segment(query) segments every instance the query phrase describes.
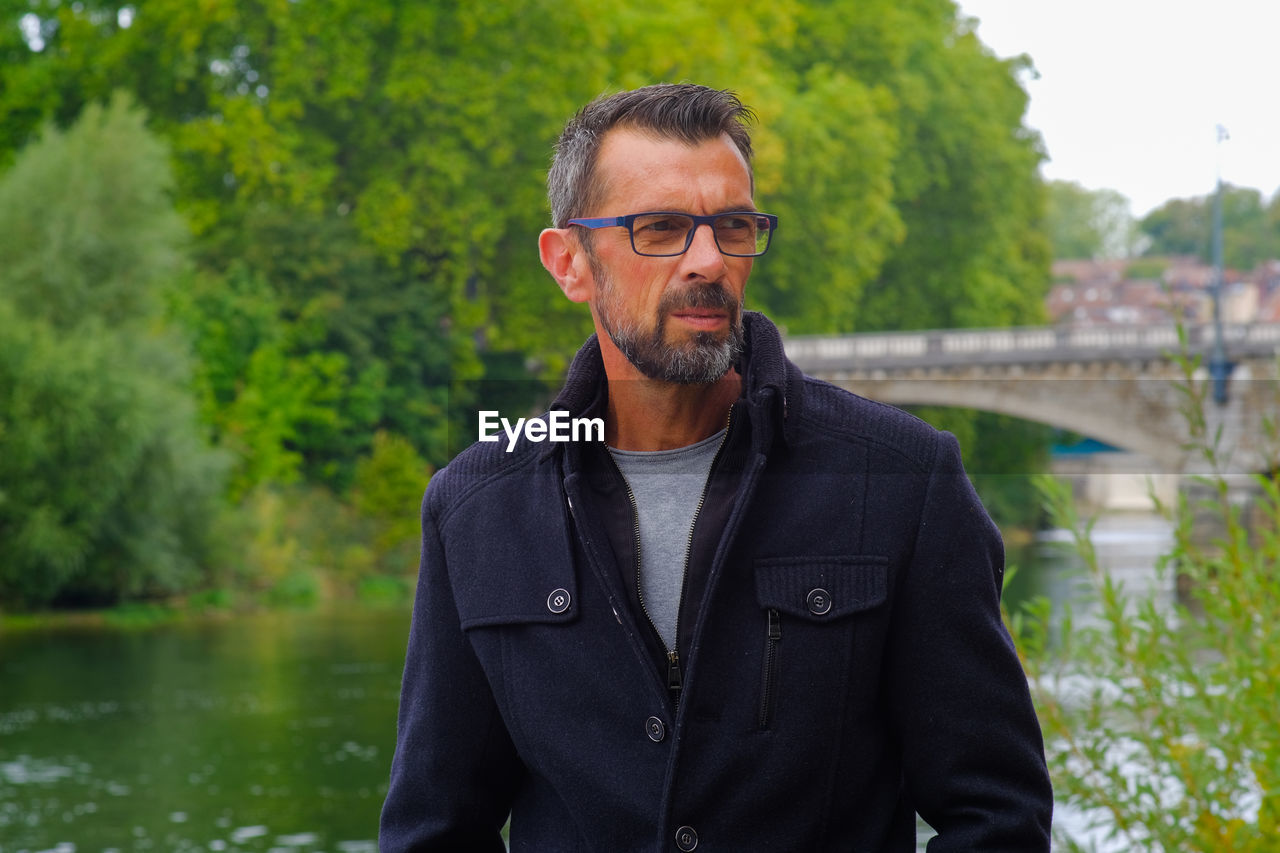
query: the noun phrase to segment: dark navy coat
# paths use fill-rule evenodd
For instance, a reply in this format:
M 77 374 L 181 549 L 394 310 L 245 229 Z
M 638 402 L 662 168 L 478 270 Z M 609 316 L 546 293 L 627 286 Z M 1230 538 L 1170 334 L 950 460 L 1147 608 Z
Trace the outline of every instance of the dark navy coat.
M 1004 558 L 1000 538 L 963 473 L 956 441 L 909 415 L 802 375 L 784 356 L 777 330 L 761 315 L 748 314 L 743 398 L 736 404 L 730 446 L 711 476 L 726 483 L 710 543 L 682 607 L 680 691 L 672 692 L 626 583 L 629 555 L 620 549 L 593 447 L 523 441 L 509 454 L 504 441 L 474 445 L 433 477 L 424 500 L 422 562 L 404 675 L 397 744 L 380 831 L 381 850 L 503 850 L 500 830 L 509 815 L 512 851 L 914 851 L 916 812 L 938 832 L 930 851 L 1047 850 L 1052 799 L 1039 729 L 1026 681 L 998 609 Z M 600 411 L 607 388 L 594 338 L 579 353 L 556 405 L 576 415 Z

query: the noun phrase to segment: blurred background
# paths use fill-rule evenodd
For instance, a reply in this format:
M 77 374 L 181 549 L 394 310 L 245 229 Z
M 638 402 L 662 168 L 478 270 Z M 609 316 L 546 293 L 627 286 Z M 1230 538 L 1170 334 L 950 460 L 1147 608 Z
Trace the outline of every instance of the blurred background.
M 536 411 L 591 328 L 587 312 L 563 299 L 537 260 L 536 234 L 549 223 L 543 184 L 553 142 L 568 116 L 598 94 L 655 82 L 689 80 L 734 90 L 757 111 L 757 206 L 781 217 L 778 239 L 752 275 L 747 306 L 770 314 L 798 343 L 913 331 L 937 354 L 955 330 L 1023 328 L 1064 336 L 1080 330 L 1269 325 L 1280 319 L 1280 188 L 1214 168 L 1232 142 L 1209 121 L 1196 129 L 1209 141 L 1164 169 L 1171 181 L 1117 189 L 1083 166 L 1054 169 L 1051 111 L 1028 121 L 1040 75 L 1031 38 L 1035 6 L 946 0 L 737 3 L 496 1 L 480 4 L 284 0 L 0 0 L 0 850 L 372 850 L 393 745 L 397 693 L 417 561 L 417 508 L 430 475 L 475 438 L 475 410 Z M 1176 474 L 1153 452 L 1143 455 L 1070 424 L 909 393 L 897 401 L 960 438 L 968 468 L 1020 568 L 1005 601 L 1072 594 L 1031 475 L 1055 469 L 1072 477 L 1081 504 L 1107 511 L 1116 565 L 1148 584 L 1171 527 L 1151 506 L 1148 475 Z M 1074 99 L 1102 98 L 1106 84 L 1083 75 Z M 1138 19 L 1124 24 L 1131 58 L 1145 51 Z M 857 389 L 858 359 L 828 368 Z M 1094 126 L 1099 151 L 1131 136 Z M 985 370 L 980 341 L 975 362 L 945 358 L 938 364 Z M 1165 154 L 1180 147 L 1156 134 L 1140 144 Z

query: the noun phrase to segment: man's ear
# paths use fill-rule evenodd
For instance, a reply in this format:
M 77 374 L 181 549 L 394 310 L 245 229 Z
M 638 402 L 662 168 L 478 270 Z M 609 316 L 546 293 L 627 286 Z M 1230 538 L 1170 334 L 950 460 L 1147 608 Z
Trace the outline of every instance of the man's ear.
M 567 298 L 578 303 L 587 302 L 591 297 L 591 283 L 590 266 L 586 261 L 585 251 L 567 229 L 548 228 L 542 231 L 539 238 L 540 261 L 556 281 Z

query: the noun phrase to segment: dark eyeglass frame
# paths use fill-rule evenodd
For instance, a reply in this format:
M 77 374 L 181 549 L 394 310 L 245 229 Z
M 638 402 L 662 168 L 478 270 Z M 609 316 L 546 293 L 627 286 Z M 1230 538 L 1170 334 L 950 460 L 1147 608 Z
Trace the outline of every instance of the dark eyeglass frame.
M 632 249 L 638 255 L 646 257 L 675 257 L 687 252 L 699 226 L 704 225 L 710 227 L 717 247 L 723 255 L 734 257 L 758 257 L 766 253 L 772 242 L 772 237 L 778 226 L 778 216 L 750 210 L 737 210 L 708 215 L 697 215 L 676 211 L 647 211 L 618 217 L 577 218 L 569 220 L 567 225 L 575 225 L 593 230 L 608 227 L 623 227 L 627 229 Z M 638 249 L 635 242 L 634 224 L 637 219 L 645 216 L 677 216 L 692 220 L 693 224 L 686 234 L 685 244 L 679 251 L 659 253 L 643 252 Z M 758 252 L 750 253 L 727 252 L 721 245 L 713 223 L 723 217 L 736 215 L 754 217 L 767 220 L 769 224 L 765 247 Z

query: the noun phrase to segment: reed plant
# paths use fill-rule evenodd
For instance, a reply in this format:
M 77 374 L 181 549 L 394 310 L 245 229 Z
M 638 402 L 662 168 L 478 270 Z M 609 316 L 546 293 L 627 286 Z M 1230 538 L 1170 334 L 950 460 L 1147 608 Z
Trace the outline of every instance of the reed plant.
M 1173 598 L 1131 592 L 1101 567 L 1090 535 L 1093 522 L 1079 518 L 1069 487 L 1048 476 L 1037 479 L 1053 524 L 1070 531 L 1091 595 L 1088 618 L 1040 597 L 1025 605 L 1009 619 L 1029 677 L 1045 735 L 1047 754 L 1059 804 L 1081 819 L 1075 835 L 1060 823 L 1055 826 L 1056 848 L 1074 851 L 1280 851 L 1280 560 L 1280 491 L 1273 473 L 1234 475 L 1221 442 L 1221 431 L 1211 430 L 1206 413 L 1207 380 L 1183 347 L 1180 384 L 1190 439 L 1188 451 L 1204 473 L 1187 478 L 1176 502 L 1158 507 L 1172 523 L 1172 543 L 1156 567 L 1164 590 L 1178 590 Z

